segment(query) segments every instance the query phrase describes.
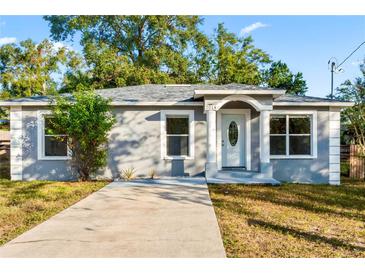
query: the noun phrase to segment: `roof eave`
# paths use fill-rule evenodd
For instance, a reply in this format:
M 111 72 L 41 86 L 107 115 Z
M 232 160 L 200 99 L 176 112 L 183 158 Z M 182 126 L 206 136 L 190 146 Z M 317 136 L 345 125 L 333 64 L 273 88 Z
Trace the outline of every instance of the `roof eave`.
M 277 89 L 273 90 L 267 89 L 259 89 L 255 90 L 194 90 L 194 98 L 200 98 L 206 95 L 257 95 L 270 95 L 279 96 L 285 94 L 286 91 L 284 90 Z
M 205 104 L 201 101 L 190 101 L 186 102 L 182 101 L 181 102 L 177 101 L 167 102 L 155 102 L 151 101 L 141 102 L 130 102 L 126 101 L 122 102 L 118 101 L 112 101 L 109 105 L 116 106 L 202 106 Z M 0 101 L 0 107 L 5 107 L 26 106 L 49 106 L 53 104 L 49 102 L 18 102 L 4 101 Z
M 351 107 L 355 105 L 355 103 L 353 102 L 273 102 L 273 106 L 323 106 L 342 107 Z

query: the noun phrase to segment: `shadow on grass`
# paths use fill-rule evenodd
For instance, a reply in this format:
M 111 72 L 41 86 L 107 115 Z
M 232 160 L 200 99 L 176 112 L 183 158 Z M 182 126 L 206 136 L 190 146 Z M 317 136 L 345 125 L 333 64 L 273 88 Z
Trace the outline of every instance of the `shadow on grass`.
M 361 221 L 365 220 L 365 214 L 361 212 L 365 211 L 365 185 L 336 186 L 310 185 L 293 185 L 285 184 L 278 187 L 236 186 L 229 185 L 221 186 L 212 186 L 213 191 L 218 194 L 246 198 L 253 200 L 272 203 L 277 205 L 301 209 L 315 213 L 325 213 L 343 217 L 356 219 Z
M 289 234 L 295 237 L 303 238 L 309 241 L 315 242 L 319 242 L 323 243 L 328 244 L 336 248 L 341 247 L 353 251 L 365 251 L 365 247 L 354 245 L 338 239 L 334 238 L 330 238 L 310 233 L 296 230 L 297 229 L 290 228 L 264 221 L 255 219 L 248 219 L 248 225 L 253 226 L 257 226 L 270 229 L 279 232 L 283 234 Z
M 41 190 L 46 186 L 50 184 L 49 182 L 41 182 L 33 183 L 35 182 L 30 183 L 24 182 L 14 182 L 10 181 L 8 182 L 2 182 L 1 185 L 3 187 L 10 188 L 14 188 L 14 190 L 10 192 L 9 198 L 7 204 L 9 206 L 15 206 L 21 204 L 27 200 L 32 199 L 39 199 L 46 200 L 48 195 L 46 194 L 48 193 L 42 193 Z M 15 186 L 13 185 L 16 184 Z

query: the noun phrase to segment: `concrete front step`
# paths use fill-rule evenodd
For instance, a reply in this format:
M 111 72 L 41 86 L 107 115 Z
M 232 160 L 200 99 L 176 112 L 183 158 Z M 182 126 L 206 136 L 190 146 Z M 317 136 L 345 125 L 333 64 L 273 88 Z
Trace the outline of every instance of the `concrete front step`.
M 265 177 L 265 174 L 257 172 L 246 171 L 228 170 L 222 170 L 217 172 L 216 176 L 213 177 L 215 178 L 207 178 L 207 182 L 210 183 L 231 183 L 254 184 L 268 184 L 277 185 L 281 183 L 275 179 L 267 177 Z
M 281 183 L 275 179 L 271 178 L 244 178 L 226 179 L 210 178 L 206 178 L 207 183 L 214 184 L 241 184 L 258 185 L 263 184 L 268 185 L 280 185 Z
M 236 170 L 232 169 L 234 170 L 222 170 L 218 171 L 215 177 L 218 178 L 223 179 L 227 179 L 246 178 L 253 178 L 260 179 L 265 178 L 265 174 L 259 172 L 251 171 Z

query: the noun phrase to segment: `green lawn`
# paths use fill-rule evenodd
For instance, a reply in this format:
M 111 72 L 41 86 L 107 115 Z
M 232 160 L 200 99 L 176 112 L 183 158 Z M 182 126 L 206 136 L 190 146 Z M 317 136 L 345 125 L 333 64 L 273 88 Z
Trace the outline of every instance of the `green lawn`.
M 16 182 L 5 179 L 0 179 L 0 245 L 4 244 L 17 236 L 49 218 L 59 212 L 106 185 L 106 182 L 54 182 L 44 181 Z
M 317 185 L 284 184 L 280 186 L 218 185 L 209 185 L 209 190 L 215 209 L 222 235 L 224 244 L 228 257 L 365 257 L 365 182 L 355 182 L 343 180 L 343 184 L 339 186 Z

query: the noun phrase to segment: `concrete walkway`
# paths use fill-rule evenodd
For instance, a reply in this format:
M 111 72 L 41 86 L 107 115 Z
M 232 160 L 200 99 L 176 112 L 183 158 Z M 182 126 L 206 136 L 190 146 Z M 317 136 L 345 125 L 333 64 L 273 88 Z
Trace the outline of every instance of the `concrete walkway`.
M 213 207 L 212 206 L 207 187 L 203 179 L 185 179 L 158 180 L 150 181 L 143 180 L 131 183 L 119 182 L 114 182 L 11 241 L 0 248 L 0 257 L 226 257 Z

